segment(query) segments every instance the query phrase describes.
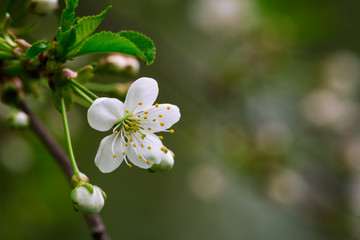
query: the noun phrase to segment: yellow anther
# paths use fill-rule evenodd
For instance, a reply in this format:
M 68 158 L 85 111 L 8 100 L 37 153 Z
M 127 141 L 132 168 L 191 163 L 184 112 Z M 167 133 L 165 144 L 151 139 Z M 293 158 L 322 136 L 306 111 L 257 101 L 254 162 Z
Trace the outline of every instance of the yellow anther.
M 148 130 L 151 130 L 153 128 L 149 127 L 148 126 Z
M 159 136 L 159 139 L 162 140 L 163 140 L 163 136 Z
M 133 147 L 136 147 L 136 144 L 133 144 Z
M 126 134 L 127 135 L 131 134 L 127 131 Z
M 151 120 L 154 122 L 157 120 L 155 119 Z
M 135 124 L 132 122 L 128 123 L 132 126 Z
M 141 136 L 141 139 L 144 139 L 146 135 L 144 136 L 145 135 Z
M 148 111 L 145 111 L 144 114 L 148 114 Z
M 170 110 L 170 106 L 169 107 L 168 105 L 167 110 Z
M 165 147 L 163 147 L 162 146 L 161 151 L 165 151 Z
M 142 155 L 138 155 L 139 158 L 142 158 Z
M 138 117 L 137 121 L 141 121 L 140 117 L 139 119 Z
M 130 164 L 128 164 L 129 168 L 131 168 L 133 166 Z
M 159 106 L 159 104 L 156 103 L 155 106 L 157 109 Z
M 149 117 L 145 116 L 144 115 L 144 119 L 147 119 Z
M 164 122 L 161 122 L 160 125 L 163 126 L 165 125 Z
M 140 128 L 140 125 L 136 125 L 137 128 Z
M 137 104 L 141 105 L 144 103 L 140 102 Z
M 131 129 L 134 130 L 135 129 L 132 125 Z
M 128 131 L 129 127 L 130 129 L 129 125 L 126 124 L 125 127 Z
M 142 145 L 141 143 L 141 147 L 144 147 L 143 143 Z
M 126 155 L 126 152 L 125 151 L 121 154 Z
M 151 146 L 146 147 L 150 150 L 151 150 Z
M 157 115 L 161 118 L 162 116 L 162 114 Z
M 149 164 L 150 164 L 150 160 L 147 160 L 146 163 Z
M 124 144 L 127 146 L 129 146 L 129 143 Z
M 116 129 L 114 133 L 117 134 L 118 132 Z
M 129 110 L 125 110 L 126 113 L 129 113 Z
M 174 131 L 173 129 L 172 129 L 170 129 L 170 133 L 172 133 L 173 135 Z
M 116 158 L 116 154 L 115 155 L 114 153 L 113 158 Z
M 131 136 L 129 141 L 132 142 L 133 140 L 133 138 Z

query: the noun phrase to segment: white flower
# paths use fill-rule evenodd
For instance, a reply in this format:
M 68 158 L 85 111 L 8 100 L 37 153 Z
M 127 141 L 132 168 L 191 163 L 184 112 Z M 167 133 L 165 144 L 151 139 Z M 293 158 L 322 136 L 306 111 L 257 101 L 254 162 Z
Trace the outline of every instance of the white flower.
M 153 105 L 158 95 L 158 84 L 154 79 L 148 78 L 140 78 L 131 85 L 129 89 L 124 103 L 115 98 L 100 98 L 94 101 L 88 111 L 88 121 L 91 127 L 99 131 L 106 131 L 112 128 L 112 134 L 104 138 L 101 142 L 95 159 L 95 163 L 102 172 L 110 172 L 116 169 L 120 165 L 123 160 L 131 167 L 128 160 L 140 168 L 149 168 L 154 164 L 159 164 L 165 156 L 167 151 L 161 142 L 162 136 L 157 136 L 153 133 L 164 131 L 173 133 L 175 130 L 167 130 L 180 119 L 180 112 L 177 106 L 169 104 L 157 104 Z
M 174 154 L 171 150 L 167 149 L 166 150 L 167 153 L 162 158 L 160 163 L 159 164 L 155 164 L 151 167 L 151 171 L 152 170 L 156 172 L 165 172 L 171 170 L 174 164 Z
M 72 200 L 76 208 L 81 211 L 88 214 L 95 214 L 100 212 L 104 205 L 105 201 L 104 193 L 102 191 L 99 187 L 92 185 L 88 184 L 84 184 L 73 189 L 71 195 Z

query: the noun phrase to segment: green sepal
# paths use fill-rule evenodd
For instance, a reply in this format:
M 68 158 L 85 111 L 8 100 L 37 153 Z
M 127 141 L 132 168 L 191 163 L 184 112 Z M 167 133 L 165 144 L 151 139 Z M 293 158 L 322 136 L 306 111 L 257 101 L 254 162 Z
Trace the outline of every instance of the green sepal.
M 98 188 L 100 191 L 105 201 L 107 199 L 107 195 L 106 194 L 102 189 L 98 187 Z
M 155 55 L 155 48 L 151 40 L 144 35 L 140 34 L 129 33 L 125 32 L 121 33 L 115 33 L 103 31 L 104 32 L 97 33 L 89 37 L 84 43 L 81 48 L 76 54 L 67 56 L 70 58 L 83 55 L 97 53 L 122 53 L 139 57 L 145 61 L 149 65 L 154 61 Z M 141 39 L 146 40 L 146 44 L 141 43 Z M 129 37 L 130 39 L 126 38 Z M 130 41 L 133 40 L 134 42 Z
M 61 112 L 61 99 L 64 98 L 65 106 L 66 110 L 69 111 L 72 109 L 73 105 L 73 93 L 71 88 L 69 84 L 67 84 L 63 87 L 57 88 L 55 88 L 54 97 L 55 106 L 58 111 Z
M 85 84 L 94 77 L 94 67 L 92 65 L 88 65 L 82 68 L 77 72 L 78 74 L 76 78 L 74 80 L 81 84 Z
M 92 185 L 90 184 L 85 183 L 80 186 L 85 188 L 90 192 L 88 193 L 93 194 L 94 190 Z
M 35 58 L 40 54 L 44 52 L 48 49 L 49 49 L 50 45 L 48 42 L 42 40 L 33 44 L 26 52 L 26 57 L 31 59 Z
M 74 188 L 71 192 L 71 198 L 72 202 L 76 205 L 78 204 L 77 199 L 77 191 L 76 190 L 78 189 Z

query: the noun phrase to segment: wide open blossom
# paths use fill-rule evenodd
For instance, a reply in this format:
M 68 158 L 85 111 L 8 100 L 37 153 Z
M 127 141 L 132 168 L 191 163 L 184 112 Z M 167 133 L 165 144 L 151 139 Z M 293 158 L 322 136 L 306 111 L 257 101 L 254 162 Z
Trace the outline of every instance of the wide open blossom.
M 167 130 L 180 119 L 180 112 L 177 106 L 170 104 L 157 104 L 153 105 L 157 97 L 159 91 L 157 82 L 153 79 L 149 78 L 140 78 L 133 83 L 129 89 L 124 103 L 117 99 L 113 98 L 100 98 L 95 100 L 88 110 L 88 121 L 91 127 L 99 131 L 107 131 L 112 129 L 112 134 L 104 138 L 101 142 L 95 158 L 95 163 L 102 172 L 110 172 L 114 170 L 124 161 L 131 167 L 131 165 L 128 161 L 141 168 L 149 168 L 154 164 L 159 164 L 162 158 L 164 158 L 168 150 L 163 146 L 162 141 L 163 137 L 153 134 L 162 131 L 173 133 L 173 129 Z

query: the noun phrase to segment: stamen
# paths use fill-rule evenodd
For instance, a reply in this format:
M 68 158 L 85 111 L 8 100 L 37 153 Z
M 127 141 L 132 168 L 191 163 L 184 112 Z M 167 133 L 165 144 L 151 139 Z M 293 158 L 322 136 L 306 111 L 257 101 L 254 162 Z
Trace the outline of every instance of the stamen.
M 140 102 L 137 104 L 141 105 L 144 103 Z
M 125 151 L 121 154 L 126 155 L 126 152 Z
M 128 131 L 127 130 L 126 135 L 129 135 L 131 133 Z
M 129 167 L 130 169 L 132 166 L 132 165 L 128 163 L 127 159 L 126 158 L 125 156 L 124 159 L 126 163 Z
M 164 122 L 161 122 L 160 125 L 163 126 L 165 125 Z
M 159 106 L 159 104 L 156 103 L 155 106 L 157 109 Z
M 144 116 L 145 121 L 148 117 L 146 116 Z
M 163 136 L 159 136 L 159 139 L 162 140 L 163 140 Z
M 118 132 L 116 129 L 114 133 L 117 134 Z
M 151 150 L 151 146 L 146 147 L 150 150 Z
M 162 114 L 157 115 L 161 118 L 162 116 Z
M 157 120 L 155 119 L 151 120 L 154 122 Z
M 142 158 L 142 155 L 138 155 L 139 158 Z
M 125 112 L 128 113 L 129 113 L 129 110 L 126 109 Z
M 136 147 L 136 144 L 133 144 L 133 147 Z
M 148 111 L 145 111 L 144 114 L 148 114 Z
M 132 122 L 128 123 L 132 126 L 135 124 Z
M 129 168 L 132 168 L 132 165 L 130 164 L 128 164 Z
M 144 146 L 142 143 L 141 145 L 142 149 Z
M 148 126 L 148 130 L 151 130 L 153 128 L 149 127 Z
M 126 124 L 125 127 L 128 131 L 129 127 L 130 129 L 129 125 Z
M 170 133 L 173 134 L 174 133 L 174 129 L 170 129 Z
M 147 160 L 146 163 L 149 164 L 150 164 L 150 160 Z
M 169 107 L 168 105 L 167 110 L 170 110 L 170 106 Z
M 129 143 L 124 144 L 127 146 L 129 146 Z
M 133 142 L 133 138 L 131 136 L 129 141 L 132 142 Z
M 114 153 L 113 158 L 116 158 L 116 154 L 115 155 Z

